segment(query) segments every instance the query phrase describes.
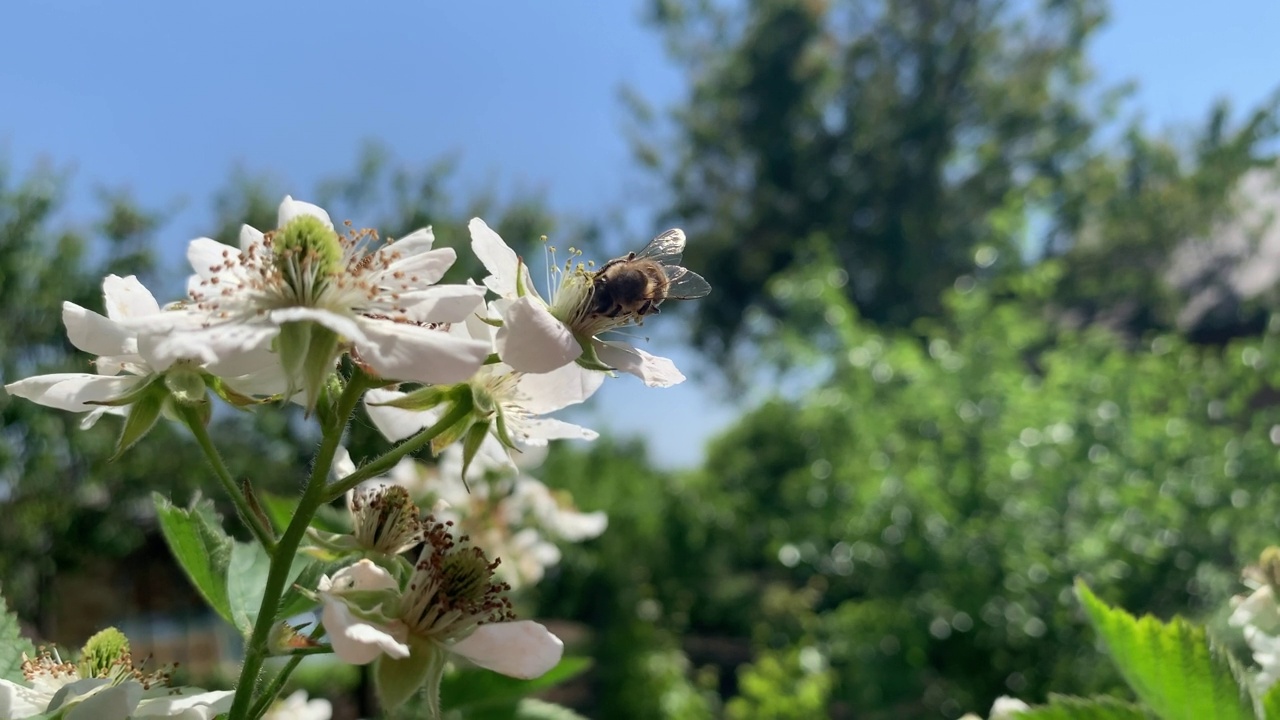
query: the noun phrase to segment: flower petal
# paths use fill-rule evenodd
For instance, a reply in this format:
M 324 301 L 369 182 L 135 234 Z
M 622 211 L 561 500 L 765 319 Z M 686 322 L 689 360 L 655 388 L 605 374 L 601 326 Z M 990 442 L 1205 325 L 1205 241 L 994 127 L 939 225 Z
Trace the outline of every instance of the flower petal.
M 159 341 L 152 347 L 147 336 L 142 336 L 139 351 L 153 368 L 166 368 L 174 362 L 184 359 L 197 360 L 203 363 L 223 363 L 230 367 L 237 361 L 236 356 L 244 354 L 254 355 L 264 349 L 279 332 L 279 327 L 266 318 L 256 318 L 250 321 L 228 322 L 197 328 L 175 328 L 165 336 L 155 338 Z M 180 313 L 163 313 L 176 315 Z
M 45 406 L 76 412 L 91 411 L 101 407 L 92 403 L 113 400 L 133 389 L 138 383 L 147 379 L 141 376 L 107 376 L 77 373 L 61 373 L 31 377 L 6 385 L 5 390 L 15 396 L 24 398 Z
M 188 247 L 187 258 L 197 276 L 201 280 L 209 280 L 217 276 L 220 281 L 226 280 L 223 276 L 225 267 L 239 267 L 240 251 L 232 247 L 208 238 L 203 237 L 192 240 Z
M 497 332 L 496 343 L 501 359 L 517 371 L 535 373 L 546 373 L 573 362 L 581 353 L 581 347 L 566 326 L 552 315 L 540 300 L 527 296 L 511 302 L 504 314 L 504 326 Z
M 469 636 L 450 647 L 451 651 L 466 658 L 477 665 L 511 677 L 529 679 L 541 676 L 558 664 L 563 654 L 563 642 L 539 623 L 531 621 L 516 621 L 481 625 Z
M 458 323 L 463 322 L 483 311 L 485 289 L 480 286 L 456 285 L 439 285 L 416 291 L 403 293 L 399 299 L 399 306 L 405 309 L 405 318 L 414 322 L 437 323 Z
M 550 439 L 570 439 L 593 440 L 598 437 L 598 433 L 593 430 L 553 418 L 529 418 L 521 421 L 519 427 L 517 441 L 528 445 L 537 446 L 545 445 Z
M 380 626 L 357 618 L 339 598 L 325 595 L 323 599 L 323 608 L 321 618 L 335 655 L 345 662 L 355 665 L 368 664 L 384 653 L 391 657 L 403 658 L 409 656 L 409 646 L 403 641 L 408 637 L 403 625 Z
M 585 401 L 601 387 L 606 377 L 605 373 L 586 369 L 575 363 L 570 363 L 547 373 L 522 375 L 518 383 L 518 390 L 522 396 L 520 405 L 534 414 L 546 414 Z
M 403 392 L 379 389 L 366 391 L 364 398 L 367 413 L 377 429 L 390 441 L 396 442 L 414 434 L 432 422 L 432 415 L 429 413 L 392 407 L 379 404 L 390 402 L 404 396 Z
M 484 283 L 492 290 L 502 296 L 516 298 L 516 287 L 517 269 L 520 264 L 516 253 L 482 219 L 474 218 L 468 224 L 472 240 L 472 250 L 490 274 Z
M 239 245 L 242 252 L 248 252 L 249 248 L 256 245 L 265 245 L 265 238 L 264 233 L 251 226 L 245 224 L 241 226 L 239 234 Z
M 368 342 L 358 318 L 354 316 L 343 315 L 326 309 L 309 307 L 295 306 L 270 311 L 269 316 L 272 322 L 279 325 L 289 322 L 298 322 L 311 321 L 323 326 L 336 333 L 341 337 L 354 343 Z
M 134 334 L 108 318 L 70 302 L 63 302 L 62 319 L 67 331 L 68 338 L 74 346 L 86 352 L 101 356 L 116 356 L 137 353 Z
M 363 559 L 337 571 L 331 578 L 323 574 L 318 584 L 318 592 L 338 594 L 349 591 L 373 591 L 397 589 L 399 584 L 388 571 L 367 559 Z
M 357 319 L 367 339 L 363 344 L 357 341 L 356 346 L 361 360 L 369 365 L 383 378 L 437 384 L 457 383 L 470 378 L 481 366 L 489 354 L 489 343 L 461 338 L 439 330 L 387 320 L 361 317 Z
M 307 202 L 295 200 L 287 194 L 278 209 L 277 228 L 283 228 L 292 220 L 305 215 L 313 216 L 321 220 L 332 230 L 333 224 L 327 212 L 318 206 Z
M 0 678 L 0 717 L 7 718 L 25 718 L 43 713 L 46 709 L 51 697 L 50 693 L 44 692 Z
M 686 379 L 670 359 L 652 355 L 628 344 L 620 342 L 605 342 L 597 340 L 593 342 L 599 358 L 606 364 L 618 370 L 632 374 L 642 379 L 647 387 L 668 387 L 681 383 Z
M 229 711 L 234 700 L 234 691 L 205 691 L 198 688 L 185 687 L 176 689 L 164 688 L 164 695 L 142 700 L 130 718 L 153 717 L 179 717 L 185 720 L 210 720 L 218 715 Z
M 403 247 L 404 243 L 398 242 L 385 246 L 377 252 L 378 262 L 386 262 L 386 269 L 378 274 L 378 278 L 381 283 L 388 286 L 401 285 L 407 289 L 415 289 L 438 282 L 456 260 L 456 251 L 449 247 L 433 250 L 420 250 L 411 253 L 413 247 Z
M 132 275 L 122 278 L 113 274 L 104 278 L 103 287 L 106 313 L 109 318 L 117 320 L 130 317 L 143 317 L 160 313 L 160 307 L 152 294 Z

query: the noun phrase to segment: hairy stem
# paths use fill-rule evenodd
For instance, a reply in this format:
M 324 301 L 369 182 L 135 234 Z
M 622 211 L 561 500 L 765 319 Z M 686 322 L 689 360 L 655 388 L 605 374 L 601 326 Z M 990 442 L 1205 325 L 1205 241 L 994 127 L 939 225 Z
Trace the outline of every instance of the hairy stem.
M 183 408 L 180 412 L 183 421 L 191 431 L 212 467 L 216 477 L 235 506 L 239 518 L 269 554 L 275 551 L 276 541 L 272 529 L 263 523 L 258 514 L 254 512 L 245 496 L 235 482 L 215 446 L 203 421 L 193 409 Z
M 470 407 L 455 404 L 440 420 L 411 437 L 383 455 L 365 464 L 338 482 L 330 486 L 326 501 L 332 501 L 364 481 L 390 470 L 402 458 L 426 445 L 443 432 L 460 421 L 471 411 Z
M 368 378 L 358 369 L 347 384 L 334 409 L 329 426 L 323 428 L 323 436 L 303 495 L 288 526 L 272 554 L 270 567 L 260 609 L 245 651 L 245 657 L 229 718 L 233 720 L 251 720 L 250 709 L 261 668 L 268 651 L 267 642 L 283 595 L 288 574 L 306 530 L 319 507 L 325 503 L 327 478 L 346 425 L 367 385 Z M 268 704 L 275 698 L 264 693 L 263 697 Z

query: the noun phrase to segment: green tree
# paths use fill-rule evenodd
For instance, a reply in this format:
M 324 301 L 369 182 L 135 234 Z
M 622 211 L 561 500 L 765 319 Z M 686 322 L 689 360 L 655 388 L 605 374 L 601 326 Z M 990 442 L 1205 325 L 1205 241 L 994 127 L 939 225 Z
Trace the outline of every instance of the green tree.
M 784 315 L 765 289 L 774 274 L 814 261 L 814 237 L 846 273 L 844 291 L 866 320 L 898 327 L 940 311 L 940 293 L 970 269 L 986 215 L 1035 181 L 1054 178 L 1085 153 L 1094 125 L 1077 100 L 1087 76 L 1082 52 L 1102 13 L 1093 2 L 1056 2 L 1037 13 L 989 0 L 896 0 L 883 3 L 759 0 L 731 10 L 705 1 L 659 0 L 653 16 L 691 82 L 688 96 L 675 112 L 676 151 L 642 148 L 642 157 L 672 159 L 654 166 L 673 195 L 667 213 L 689 226 L 689 265 L 705 272 L 716 292 L 696 307 L 694 335 L 698 346 L 722 359 L 742 340 L 761 336 L 777 323 L 807 323 L 805 318 Z M 998 247 L 1007 258 L 1017 258 L 1017 247 Z

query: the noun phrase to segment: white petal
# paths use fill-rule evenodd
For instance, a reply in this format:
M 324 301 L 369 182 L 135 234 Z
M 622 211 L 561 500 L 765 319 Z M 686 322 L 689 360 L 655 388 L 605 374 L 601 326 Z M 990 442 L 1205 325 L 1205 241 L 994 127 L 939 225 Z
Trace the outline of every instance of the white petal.
M 133 354 L 137 351 L 134 333 L 108 318 L 69 302 L 63 302 L 62 319 L 67 331 L 68 338 L 75 347 L 95 355 L 104 356 L 115 356 Z
M 110 275 L 104 279 L 103 288 L 107 316 L 116 320 L 131 317 L 143 317 L 161 312 L 159 306 L 153 295 L 132 275 L 122 278 L 115 275 Z
M 179 717 L 183 720 L 210 720 L 219 714 L 229 712 L 234 698 L 234 691 L 204 691 L 197 688 L 186 687 L 174 689 L 164 689 L 165 695 L 143 700 L 131 716 L 132 718 L 149 717 Z
M 256 245 L 265 246 L 265 237 L 262 232 L 244 223 L 241 227 L 239 235 L 239 245 L 242 252 L 246 252 L 252 247 Z
M 113 400 L 125 394 L 146 378 L 139 376 L 109 376 L 75 373 L 63 373 L 31 377 L 6 385 L 5 390 L 15 396 L 24 398 L 43 405 L 69 411 L 92 411 L 100 406 L 87 403 Z
M 648 387 L 668 387 L 681 383 L 686 379 L 670 359 L 651 355 L 644 351 L 621 342 L 604 342 L 596 340 L 594 344 L 599 358 L 606 364 L 618 370 L 632 374 L 642 379 Z
M 357 319 L 369 341 L 356 344 L 361 360 L 368 363 L 382 378 L 438 384 L 456 383 L 467 380 L 480 368 L 490 351 L 489 344 L 481 341 L 462 339 L 444 332 L 405 323 L 364 317 Z
M 557 513 L 553 529 L 562 539 L 571 542 L 579 542 L 597 537 L 607 529 L 608 519 L 607 514 L 602 510 L 588 513 L 564 512 Z
M 324 596 L 321 618 L 335 655 L 345 662 L 356 665 L 368 664 L 384 653 L 392 657 L 400 658 L 409 657 L 409 647 L 403 640 L 408 636 L 403 626 L 387 627 L 378 626 L 355 617 L 344 603 L 336 597 Z
M 379 405 L 403 397 L 405 393 L 387 390 L 376 389 L 367 391 L 364 397 L 367 413 L 377 428 L 389 441 L 396 442 L 413 435 L 433 422 L 431 414 L 423 412 Z
M 416 322 L 435 323 L 460 323 L 468 320 L 483 311 L 485 289 L 479 286 L 455 285 L 440 285 L 429 287 L 419 291 L 403 293 L 398 300 L 398 305 L 405 309 L 405 318 Z
M 67 707 L 67 714 L 60 716 L 67 720 L 128 720 L 141 698 L 143 689 L 139 682 L 127 681 L 117 685 L 112 685 L 101 679 L 93 678 L 77 681 L 66 687 L 71 688 L 79 686 L 85 688 L 78 692 L 73 691 L 69 700 L 75 700 L 69 707 L 65 704 L 59 707 Z M 80 699 L 74 699 L 77 694 Z
M 541 676 L 558 664 L 563 654 L 563 643 L 542 625 L 532 621 L 517 621 L 481 625 L 470 636 L 452 645 L 451 651 L 464 657 L 477 665 L 511 677 L 529 679 Z
M 355 471 L 356 467 L 350 456 L 349 451 L 343 446 L 339 446 L 335 454 L 333 462 L 330 470 L 332 477 L 336 480 L 340 480 Z
M 394 257 L 387 265 L 386 269 L 377 275 L 378 281 L 385 286 L 398 290 L 403 286 L 412 290 L 436 283 L 454 263 L 456 259 L 456 252 L 451 248 L 444 248 L 433 250 L 420 250 L 411 254 L 412 248 L 403 248 L 401 241 L 380 248 L 377 254 L 380 263 Z
M 519 263 L 516 253 L 481 219 L 473 217 L 468 226 L 472 240 L 472 250 L 490 274 L 485 284 L 495 292 L 504 297 L 516 298 L 516 274 Z
M 407 255 L 430 251 L 433 247 L 435 238 L 432 227 L 428 226 L 417 230 L 401 238 L 394 240 L 392 245 L 400 250 L 402 254 Z
M 288 391 L 288 378 L 282 366 L 277 363 L 261 370 L 243 375 L 228 377 L 222 373 L 215 370 L 210 371 L 222 378 L 231 389 L 240 394 L 250 396 L 267 396 L 282 395 Z M 302 394 L 300 391 L 294 399 L 303 402 Z
M 303 307 L 289 307 L 270 311 L 269 316 L 272 322 L 279 325 L 289 322 L 297 322 L 310 321 L 321 325 L 333 331 L 343 338 L 354 343 L 362 343 L 368 341 L 362 329 L 362 325 L 356 317 L 341 314 L 321 308 Z
M 554 317 L 540 300 L 527 296 L 510 303 L 504 315 L 504 325 L 497 333 L 496 342 L 501 359 L 517 371 L 534 373 L 546 373 L 575 361 L 581 353 L 581 347 L 566 326 Z
M 332 578 L 322 575 L 317 591 L 338 594 L 348 591 L 373 591 L 397 589 L 399 584 L 388 571 L 367 559 L 363 559 L 337 571 Z
M 277 228 L 283 228 L 291 221 L 301 216 L 308 215 L 315 217 L 323 221 L 325 225 L 332 229 L 333 225 L 327 212 L 318 206 L 307 202 L 295 200 L 287 194 L 278 209 Z
M 1000 696 L 994 703 L 989 715 L 989 720 L 1012 720 L 1017 714 L 1031 710 L 1030 706 L 1023 701 L 1005 696 Z
M 46 709 L 51 698 L 50 694 L 0 678 L 0 718 L 9 718 L 20 719 L 43 713 Z
M 544 445 L 548 440 L 557 439 L 571 439 L 594 440 L 599 436 L 596 431 L 553 418 L 531 418 L 520 422 L 519 431 L 523 436 L 517 439 L 534 446 Z
M 236 361 L 236 356 L 246 354 L 255 355 L 269 345 L 272 339 L 279 334 L 279 326 L 266 318 L 257 318 L 252 321 L 228 322 L 196 329 L 176 329 L 163 337 L 152 347 L 145 336 L 139 350 L 154 367 L 165 367 L 179 360 L 188 359 L 206 363 L 224 363 L 231 367 Z
M 201 237 L 191 241 L 188 247 L 187 258 L 197 276 L 204 280 L 222 276 L 226 267 L 229 262 L 239 265 L 240 251 L 232 247 L 208 238 Z
M 535 414 L 543 414 L 564 408 L 585 401 L 600 388 L 606 377 L 606 373 L 585 369 L 575 362 L 563 366 L 547 373 L 523 375 L 518 382 L 518 391 L 522 395 L 520 403 L 524 408 Z

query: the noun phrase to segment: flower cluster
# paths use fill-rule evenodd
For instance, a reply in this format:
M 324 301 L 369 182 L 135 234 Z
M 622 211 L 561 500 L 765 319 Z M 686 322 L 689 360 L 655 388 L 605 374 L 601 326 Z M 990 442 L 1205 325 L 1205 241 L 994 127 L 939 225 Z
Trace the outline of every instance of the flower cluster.
M 583 265 L 566 270 L 549 303 L 536 294 L 526 264 L 481 219 L 471 221 L 472 247 L 489 273 L 483 284 L 437 284 L 456 259 L 454 249 L 434 247 L 434 232 L 426 227 L 398 240 L 382 242 L 375 230 L 347 228 L 340 234 L 323 208 L 286 197 L 278 209 L 278 228 L 267 233 L 244 225 L 238 249 L 202 237 L 191 242 L 187 254 L 194 273 L 188 281 L 188 298 L 162 307 L 136 277 L 108 277 L 103 283 L 106 317 L 66 302 L 63 315 L 71 343 L 97 356 L 94 373 L 64 373 L 32 377 L 5 386 L 9 393 L 60 409 L 87 413 L 86 425 L 105 413 L 128 415 L 121 450 L 140 439 L 161 414 L 192 413 L 207 420 L 209 391 L 238 407 L 269 398 L 289 398 L 314 410 L 343 356 L 384 382 L 421 384 L 420 390 L 381 403 L 415 412 L 421 423 L 430 423 L 453 409 L 463 416 L 433 444 L 437 450 L 465 436 L 470 460 L 483 444 L 518 448 L 556 438 L 594 436 L 587 430 L 542 416 L 587 399 L 614 368 L 635 375 L 660 388 L 684 381 L 672 363 L 621 342 L 601 340 L 597 334 L 643 320 L 643 312 L 603 314 L 592 299 L 602 281 Z M 499 297 L 486 305 L 486 287 Z M 405 430 L 389 430 L 392 440 L 403 437 Z M 661 296 L 649 301 L 655 312 Z M 686 277 L 698 276 L 672 265 Z
M 134 665 L 127 640 L 118 630 L 109 627 L 90 638 L 81 651 L 78 662 L 64 661 L 56 651 L 43 649 L 34 658 L 24 655 L 21 668 L 26 685 L 0 679 L 0 717 L 10 720 L 39 716 L 115 720 L 137 717 L 179 717 L 191 720 L 209 720 L 229 709 L 232 699 L 231 691 L 207 692 L 197 688 L 172 688 L 168 671 L 146 672 Z
M 381 476 L 349 494 L 348 505 L 357 524 L 354 534 L 360 535 L 360 518 L 370 516 L 362 508 L 371 503 L 383 503 L 400 489 L 421 506 L 431 508 L 435 517 L 453 522 L 455 527 L 504 561 L 496 569 L 496 576 L 514 589 L 537 583 L 562 558 L 557 542 L 579 543 L 599 536 L 607 527 L 607 516 L 602 511 L 579 512 L 566 492 L 556 492 L 526 472 L 538 466 L 545 453 L 532 448 L 518 455 L 515 463 L 503 452 L 479 455 L 464 474 L 462 449 L 454 445 L 442 453 L 437 464 L 428 464 L 409 458 L 402 459 L 387 475 Z M 341 479 L 355 470 L 354 464 L 345 456 L 335 463 L 335 474 Z M 312 532 L 329 547 L 342 547 L 343 538 Z M 385 531 L 383 537 L 402 537 L 407 531 Z
M 391 708 L 425 686 L 434 718 L 439 716 L 438 686 L 447 660 L 457 659 L 520 678 L 534 678 L 559 663 L 563 644 L 541 624 L 516 620 L 506 594 L 513 586 L 535 582 L 560 558 L 553 541 L 580 541 L 602 533 L 607 522 L 601 513 L 581 513 L 538 481 L 518 473 L 517 463 L 537 455 L 551 439 L 594 439 L 597 433 L 548 415 L 588 399 L 615 370 L 635 375 L 652 387 L 667 387 L 685 379 L 670 361 L 601 335 L 652 316 L 665 300 L 700 297 L 711 290 L 703 278 L 677 265 L 686 239 L 678 229 L 663 233 L 644 249 L 600 266 L 581 263 L 554 268 L 546 300 L 534 289 L 526 263 L 482 220 L 470 221 L 471 248 L 489 274 L 480 283 L 442 284 L 457 255 L 452 248 L 436 248 L 430 227 L 385 242 L 375 230 L 335 225 L 325 209 L 285 196 L 272 231 L 243 226 L 237 248 L 203 237 L 190 242 L 187 254 L 192 270 L 184 299 L 163 306 L 135 277 L 108 276 L 103 283 L 105 316 L 67 302 L 62 315 L 72 344 L 94 355 L 94 372 L 41 375 L 5 385 L 8 393 L 63 410 L 85 413 L 85 426 L 108 414 L 124 416 L 117 453 L 136 444 L 163 415 L 191 428 L 243 522 L 272 557 L 259 613 L 253 620 L 232 717 L 258 716 L 305 704 L 300 696 L 273 706 L 279 686 L 259 697 L 255 682 L 267 654 L 330 652 L 350 664 L 375 663 L 380 697 Z M 300 404 L 320 424 L 323 438 L 302 499 L 279 539 L 249 480 L 239 486 L 225 469 L 206 432 L 216 398 L 242 410 L 271 401 Z M 50 657 L 33 661 L 26 685 L 0 686 L 0 701 L 35 714 L 77 703 L 159 708 L 133 678 L 76 674 Z M 318 558 L 330 563 L 318 583 L 296 588 L 318 608 L 325 636 L 305 638 L 274 613 L 297 568 Z M 350 415 L 362 400 L 369 417 L 395 447 L 358 468 L 335 455 Z M 349 534 L 326 533 L 309 526 L 322 506 L 347 493 L 353 528 Z M 421 447 L 442 458 L 432 470 L 409 456 Z M 195 700 L 172 694 L 167 701 L 196 718 Z M 370 486 L 368 480 L 389 469 L 392 485 Z M 193 582 L 226 582 L 186 568 Z M 225 697 L 199 698 L 211 708 L 222 708 Z M 225 587 L 201 588 L 206 597 L 225 595 Z M 327 707 L 311 702 L 308 712 L 327 714 Z M 422 514 L 415 499 L 434 509 Z
M 1252 590 L 1248 596 L 1232 598 L 1233 611 L 1228 620 L 1230 625 L 1241 628 L 1245 639 L 1251 650 L 1259 669 L 1254 681 L 1258 690 L 1263 692 L 1280 680 L 1280 604 L 1277 600 L 1280 592 L 1280 548 L 1270 547 L 1263 552 L 1258 565 L 1247 567 L 1243 574 L 1244 583 Z
M 538 622 L 516 620 L 506 593 L 511 588 L 494 576 L 500 560 L 490 560 L 484 550 L 472 544 L 466 535 L 455 535 L 451 522 L 428 516 L 417 523 L 422 542 L 416 561 L 404 573 L 398 556 L 376 555 L 383 564 L 366 557 L 321 578 L 315 596 L 322 606 L 321 621 L 334 653 L 345 662 L 361 665 L 377 661 L 376 675 L 383 703 L 393 708 L 424 685 L 434 708 L 445 660 L 457 657 L 491 670 L 519 678 L 536 678 L 558 664 L 564 649 L 561 641 Z M 387 513 L 372 508 L 399 503 L 401 516 L 415 509 L 400 486 L 390 486 L 366 492 L 369 502 L 356 512 L 357 531 L 368 524 L 362 515 L 387 517 Z M 368 536 L 366 541 L 377 545 L 376 537 Z

